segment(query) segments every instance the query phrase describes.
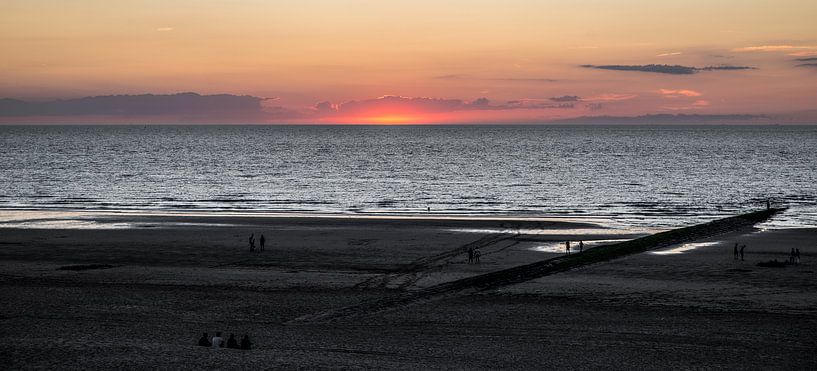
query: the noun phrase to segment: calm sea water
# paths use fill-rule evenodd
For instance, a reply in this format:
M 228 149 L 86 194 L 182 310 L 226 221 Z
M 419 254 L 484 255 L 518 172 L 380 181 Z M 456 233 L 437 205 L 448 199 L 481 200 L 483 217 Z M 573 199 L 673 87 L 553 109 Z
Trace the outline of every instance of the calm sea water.
M 613 217 L 628 224 L 673 226 L 762 207 L 767 197 L 791 209 L 775 222 L 781 225 L 817 225 L 817 126 L 326 126 L 0 126 L 0 208 L 21 208 L 310 211 L 352 213 L 406 213 L 423 212 L 469 214 L 558 215 Z

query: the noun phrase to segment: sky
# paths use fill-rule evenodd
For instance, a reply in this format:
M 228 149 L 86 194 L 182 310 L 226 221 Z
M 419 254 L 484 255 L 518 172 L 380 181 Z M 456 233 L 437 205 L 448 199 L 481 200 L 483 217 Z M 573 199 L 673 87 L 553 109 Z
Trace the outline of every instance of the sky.
M 0 98 L 12 98 L 0 103 L 0 122 L 94 120 L 200 120 L 311 123 L 512 122 L 543 122 L 587 116 L 632 116 L 666 114 L 705 115 L 757 115 L 787 122 L 817 122 L 817 0 L 722 0 L 692 1 L 594 0 L 561 1 L 507 0 L 501 1 L 235 0 L 94 1 L 0 0 Z M 152 106 L 164 99 L 187 104 L 183 109 L 134 111 L 98 108 L 110 101 L 88 105 L 84 97 L 119 96 L 119 106 L 133 106 L 124 95 L 154 95 L 142 105 Z M 231 108 L 220 114 L 195 115 L 198 106 L 212 104 L 212 96 L 252 100 L 248 112 Z M 61 99 L 62 109 L 40 103 Z M 75 102 L 85 103 L 84 108 L 68 107 Z

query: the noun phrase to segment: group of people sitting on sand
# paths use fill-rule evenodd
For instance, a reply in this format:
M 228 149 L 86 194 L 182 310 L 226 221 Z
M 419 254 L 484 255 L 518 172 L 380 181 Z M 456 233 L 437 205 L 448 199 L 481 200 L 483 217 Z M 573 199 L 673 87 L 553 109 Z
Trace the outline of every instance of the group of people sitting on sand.
M 250 252 L 252 252 L 256 249 L 254 233 L 249 238 L 249 246 Z M 259 240 L 259 251 L 264 251 L 265 243 L 265 238 L 263 234 L 261 234 Z
M 217 332 L 215 336 L 209 338 L 207 333 L 205 332 L 199 340 L 198 345 L 200 346 L 216 348 L 227 348 L 248 350 L 251 349 L 252 344 L 247 334 L 245 334 L 240 343 L 236 339 L 234 334 L 231 334 L 229 338 L 225 341 L 221 336 L 221 332 Z
M 480 263 L 481 251 L 472 247 L 469 247 L 467 252 L 468 256 L 468 264 L 472 264 L 474 263 L 478 264 Z
M 571 240 L 570 242 L 569 240 L 565 242 L 565 251 L 568 256 L 571 252 Z M 579 245 L 578 243 L 580 253 L 583 252 L 583 248 L 584 246 L 583 241 L 579 241 Z

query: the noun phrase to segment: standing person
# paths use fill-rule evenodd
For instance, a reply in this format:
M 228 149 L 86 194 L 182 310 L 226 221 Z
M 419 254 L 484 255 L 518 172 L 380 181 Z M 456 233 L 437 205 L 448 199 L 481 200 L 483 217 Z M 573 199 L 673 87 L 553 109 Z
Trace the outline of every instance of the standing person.
M 215 336 L 211 339 L 211 343 L 213 348 L 220 348 L 224 346 L 224 342 L 222 337 L 221 336 L 221 332 L 217 332 Z
M 469 247 L 468 250 L 468 262 L 469 264 L 473 263 L 474 259 L 474 251 L 473 247 Z
M 263 234 L 262 233 L 259 240 L 260 244 L 259 245 L 260 249 L 258 250 L 263 251 L 264 251 L 265 242 L 265 238 Z
M 739 252 L 740 252 L 740 260 L 743 261 L 744 261 L 744 251 L 746 247 L 745 243 L 744 245 L 742 245 Z
M 568 241 L 570 240 L 566 241 L 566 254 L 570 255 L 570 241 Z
M 766 208 L 768 211 L 771 207 L 770 206 L 770 199 L 767 198 L 766 203 Z
M 478 265 L 480 262 L 481 252 L 480 250 L 476 250 L 474 254 L 475 254 L 475 261 Z
M 239 347 L 237 339 L 236 339 L 234 334 L 231 334 L 227 341 L 226 346 L 227 348 L 238 349 Z
M 583 252 L 583 241 L 580 241 L 579 244 L 580 253 Z
M 734 248 L 734 256 L 733 260 L 738 260 L 739 258 L 739 250 L 738 243 L 735 243 Z
M 255 245 L 254 234 L 251 234 L 248 241 L 249 243 L 249 247 L 251 252 L 253 252 L 255 249 Z
M 249 338 L 247 334 L 245 334 L 242 339 L 241 342 L 241 349 L 246 350 L 252 349 L 251 348 L 252 343 L 251 343 Z
M 209 339 L 208 340 L 208 335 L 205 331 L 200 339 L 199 338 L 198 345 L 201 346 L 210 347 L 211 345 L 211 343 Z
M 795 262 L 796 255 L 794 247 L 793 249 L 792 247 L 790 253 L 789 262 L 792 264 L 796 263 Z
M 799 265 L 800 263 L 800 252 L 799 248 L 796 248 L 795 255 L 795 264 Z

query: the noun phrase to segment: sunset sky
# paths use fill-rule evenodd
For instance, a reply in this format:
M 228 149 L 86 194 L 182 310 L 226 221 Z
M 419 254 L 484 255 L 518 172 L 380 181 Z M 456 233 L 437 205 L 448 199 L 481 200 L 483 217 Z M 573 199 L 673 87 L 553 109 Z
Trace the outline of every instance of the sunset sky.
M 644 1 L 640 0 L 554 1 L 515 0 L 493 1 L 356 1 L 164 0 L 160 1 L 0 0 L 0 97 L 32 102 L 112 95 L 199 93 L 258 97 L 262 112 L 245 115 L 225 112 L 225 121 L 380 123 L 429 122 L 541 122 L 581 116 L 633 116 L 649 114 L 769 115 L 787 122 L 817 122 L 817 0 L 746 1 Z M 66 110 L 13 112 L 6 103 L 0 106 L 0 122 L 70 120 Z M 165 113 L 144 113 L 160 122 Z M 76 111 L 85 119 L 96 112 Z

